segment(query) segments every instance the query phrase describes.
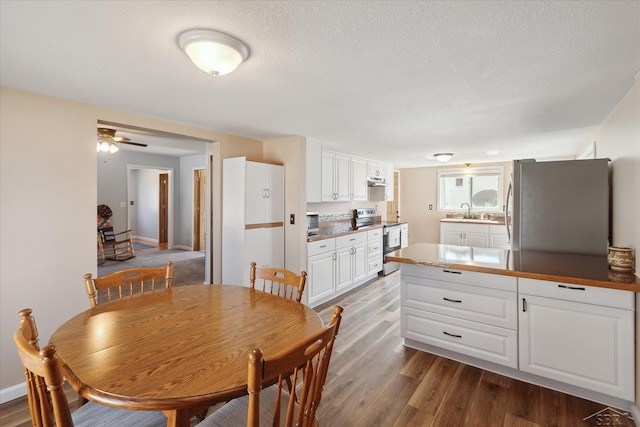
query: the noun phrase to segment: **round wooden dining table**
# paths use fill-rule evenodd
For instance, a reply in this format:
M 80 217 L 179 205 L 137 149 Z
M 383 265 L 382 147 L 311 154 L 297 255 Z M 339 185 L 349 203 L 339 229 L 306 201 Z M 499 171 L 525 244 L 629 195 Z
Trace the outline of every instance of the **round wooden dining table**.
M 50 342 L 57 347 L 67 381 L 81 396 L 91 401 L 114 407 L 135 410 L 161 410 L 168 416 L 168 426 L 188 426 L 191 416 L 213 404 L 246 394 L 248 354 L 251 349 L 258 347 L 267 355 L 280 351 L 322 327 L 323 323 L 318 314 L 310 308 L 298 302 L 246 287 L 229 285 L 192 285 L 176 287 L 101 304 L 85 311 L 67 321 L 53 333 Z

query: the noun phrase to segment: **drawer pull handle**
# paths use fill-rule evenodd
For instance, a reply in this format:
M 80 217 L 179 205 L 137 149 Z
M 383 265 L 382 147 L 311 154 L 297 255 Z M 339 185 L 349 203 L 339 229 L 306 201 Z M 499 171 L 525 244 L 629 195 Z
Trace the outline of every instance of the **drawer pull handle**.
M 462 301 L 460 300 L 455 300 L 444 297 L 443 296 L 443 300 L 450 302 L 457 303 L 462 303 Z
M 324 248 L 327 246 L 325 245 L 321 245 L 320 248 Z
M 462 336 L 460 335 L 452 334 L 445 331 L 443 331 L 443 335 L 444 334 L 451 337 L 458 338 L 462 338 Z
M 445 269 L 442 271 L 446 273 L 457 274 L 462 274 L 462 272 L 457 271 L 453 271 Z
M 587 290 L 583 287 L 578 287 L 563 285 L 559 284 L 558 287 L 566 289 L 575 290 L 580 290 L 584 291 Z
M 350 241 L 354 241 L 357 239 L 355 238 L 351 238 Z

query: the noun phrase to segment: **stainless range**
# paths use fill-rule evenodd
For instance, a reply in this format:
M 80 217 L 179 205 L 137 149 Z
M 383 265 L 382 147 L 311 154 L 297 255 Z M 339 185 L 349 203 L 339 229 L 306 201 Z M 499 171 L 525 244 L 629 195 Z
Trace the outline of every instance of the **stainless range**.
M 396 262 L 388 262 L 384 259 L 384 255 L 395 251 L 401 248 L 401 223 L 388 223 L 383 225 L 383 275 L 389 274 L 399 269 L 400 264 Z M 379 215 L 376 209 L 367 208 L 365 209 L 357 209 L 353 211 L 353 228 L 358 229 L 364 227 L 375 225 L 375 217 Z

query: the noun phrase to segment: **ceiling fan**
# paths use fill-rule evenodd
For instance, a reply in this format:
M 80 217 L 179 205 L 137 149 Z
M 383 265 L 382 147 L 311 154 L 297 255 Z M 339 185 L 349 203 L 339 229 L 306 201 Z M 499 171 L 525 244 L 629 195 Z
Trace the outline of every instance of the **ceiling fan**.
M 116 145 L 116 143 L 121 144 L 126 144 L 143 147 L 147 147 L 148 144 L 133 142 L 129 138 L 123 137 L 119 137 L 115 136 L 117 130 L 109 128 L 98 128 L 97 131 L 98 140 L 97 143 L 97 150 L 99 151 L 115 153 L 120 149 Z

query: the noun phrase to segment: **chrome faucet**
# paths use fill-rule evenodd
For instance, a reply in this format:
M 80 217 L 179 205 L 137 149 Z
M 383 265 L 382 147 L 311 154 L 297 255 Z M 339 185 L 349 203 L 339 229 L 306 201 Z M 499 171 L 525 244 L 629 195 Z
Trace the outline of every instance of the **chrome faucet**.
M 460 207 L 462 208 L 465 205 L 467 205 L 468 209 L 468 212 L 466 217 L 463 216 L 463 218 L 471 218 L 470 209 L 470 204 L 465 202 L 466 203 L 462 203 Z

